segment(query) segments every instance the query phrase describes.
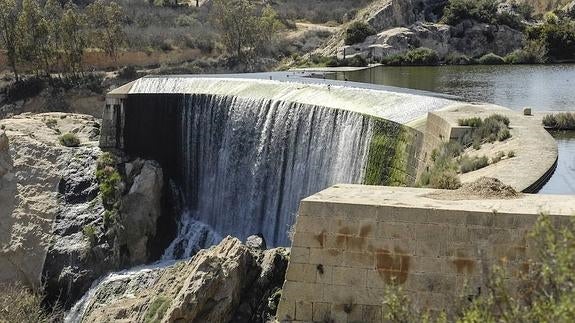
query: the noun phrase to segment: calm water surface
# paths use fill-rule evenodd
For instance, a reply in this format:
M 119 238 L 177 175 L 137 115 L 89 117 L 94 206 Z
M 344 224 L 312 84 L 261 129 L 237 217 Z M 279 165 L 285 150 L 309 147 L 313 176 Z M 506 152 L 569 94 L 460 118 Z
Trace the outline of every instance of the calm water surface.
M 575 65 L 526 65 L 480 66 L 471 66 L 409 67 L 380 67 L 354 72 L 336 73 L 330 78 L 360 82 L 364 82 L 444 93 L 457 96 L 469 101 L 489 102 L 517 110 L 530 106 L 535 111 L 575 111 Z M 548 183 L 541 189 L 540 193 L 557 194 L 575 194 L 575 132 L 557 132 L 552 134 L 557 140 L 559 148 L 559 158 L 557 170 Z

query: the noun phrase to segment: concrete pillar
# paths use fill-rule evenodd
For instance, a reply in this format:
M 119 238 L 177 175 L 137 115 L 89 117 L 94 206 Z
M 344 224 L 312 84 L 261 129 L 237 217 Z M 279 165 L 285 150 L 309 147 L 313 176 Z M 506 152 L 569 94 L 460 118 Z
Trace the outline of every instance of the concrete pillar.
M 100 139 L 100 147 L 110 149 L 124 149 L 124 139 L 123 132 L 125 121 L 124 102 L 124 98 L 115 96 L 108 96 L 106 99 L 106 105 L 103 112 Z

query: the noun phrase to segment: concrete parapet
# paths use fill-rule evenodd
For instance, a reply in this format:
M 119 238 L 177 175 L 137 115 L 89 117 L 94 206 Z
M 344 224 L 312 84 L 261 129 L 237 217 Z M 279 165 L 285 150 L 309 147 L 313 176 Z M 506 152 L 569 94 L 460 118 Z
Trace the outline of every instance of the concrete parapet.
M 426 196 L 435 190 L 423 189 L 350 185 L 338 185 L 303 200 L 300 207 L 292 248 L 292 253 L 277 316 L 280 321 L 321 321 L 329 319 L 339 322 L 381 322 L 385 287 L 393 280 L 401 284 L 413 301 L 416 309 L 446 310 L 467 286 L 474 296 L 485 289 L 485 280 L 489 269 L 495 264 L 505 265 L 511 282 L 526 268 L 526 262 L 533 253 L 528 234 L 541 211 L 549 213 L 557 224 L 566 223 L 575 215 L 575 197 L 535 195 L 527 195 L 511 200 L 481 200 L 465 201 L 437 200 Z

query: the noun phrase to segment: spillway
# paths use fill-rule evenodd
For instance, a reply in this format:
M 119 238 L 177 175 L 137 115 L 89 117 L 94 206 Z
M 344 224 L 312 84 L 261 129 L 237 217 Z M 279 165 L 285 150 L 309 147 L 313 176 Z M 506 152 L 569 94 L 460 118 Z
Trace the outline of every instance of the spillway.
M 116 125 L 113 144 L 130 155 L 159 160 L 181 199 L 177 235 L 164 254 L 163 259 L 179 259 L 192 256 L 198 250 L 216 243 L 228 234 L 243 239 L 253 234 L 262 234 L 270 246 L 285 246 L 289 244 L 288 232 L 296 216 L 299 200 L 336 183 L 377 184 L 413 184 L 422 134 L 401 124 L 448 104 L 449 100 L 408 94 L 282 82 L 178 77 L 153 77 L 141 79 L 130 85 L 121 101 L 121 117 L 115 112 L 115 120 L 107 123 Z M 103 128 L 104 144 L 107 130 Z

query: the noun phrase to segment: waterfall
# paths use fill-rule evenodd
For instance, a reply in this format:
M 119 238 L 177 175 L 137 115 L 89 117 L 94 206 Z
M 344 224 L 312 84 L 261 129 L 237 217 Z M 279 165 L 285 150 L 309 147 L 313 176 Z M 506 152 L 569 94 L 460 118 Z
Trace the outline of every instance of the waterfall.
M 185 95 L 180 108 L 180 152 L 181 168 L 178 172 L 185 203 L 185 211 L 181 218 L 178 236 L 164 254 L 164 259 L 189 257 L 200 248 L 219 242 L 223 236 L 232 235 L 242 239 L 257 233 L 263 234 L 269 246 L 288 245 L 288 230 L 294 221 L 300 199 L 337 183 L 361 183 L 366 162 L 371 132 L 371 125 L 369 118 L 357 113 L 295 103 L 263 99 L 249 99 L 223 96 Z

